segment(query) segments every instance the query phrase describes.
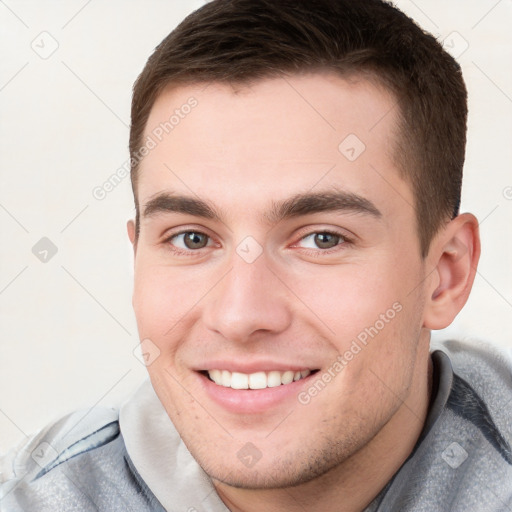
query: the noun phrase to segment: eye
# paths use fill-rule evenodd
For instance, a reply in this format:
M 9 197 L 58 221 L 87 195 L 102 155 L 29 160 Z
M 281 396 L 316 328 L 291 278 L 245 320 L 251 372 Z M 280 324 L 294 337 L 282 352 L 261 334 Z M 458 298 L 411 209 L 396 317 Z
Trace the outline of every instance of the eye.
M 191 250 L 195 250 L 204 248 L 211 245 L 211 240 L 206 234 L 198 232 L 192 231 L 185 232 L 179 233 L 171 237 L 168 241 L 178 249 Z
M 335 247 L 346 241 L 346 240 L 342 235 L 334 233 L 328 232 L 318 232 L 316 233 L 312 233 L 302 238 L 299 243 L 301 247 L 311 249 L 330 249 Z

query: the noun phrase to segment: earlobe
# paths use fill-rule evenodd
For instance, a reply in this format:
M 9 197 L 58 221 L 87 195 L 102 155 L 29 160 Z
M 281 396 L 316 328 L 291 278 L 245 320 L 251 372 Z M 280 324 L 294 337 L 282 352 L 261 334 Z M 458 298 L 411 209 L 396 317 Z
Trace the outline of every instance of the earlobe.
M 433 243 L 429 256 L 430 262 L 435 266 L 427 293 L 427 297 L 424 315 L 424 327 L 430 329 L 442 329 L 451 324 L 466 302 L 472 287 L 480 254 L 480 244 L 477 219 L 472 214 L 462 214 L 451 221 L 441 232 Z

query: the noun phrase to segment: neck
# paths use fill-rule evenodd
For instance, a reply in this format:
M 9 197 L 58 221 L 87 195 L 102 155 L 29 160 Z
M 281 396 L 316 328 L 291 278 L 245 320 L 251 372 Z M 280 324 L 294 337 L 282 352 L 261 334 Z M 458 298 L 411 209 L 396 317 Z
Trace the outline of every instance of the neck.
M 420 435 L 427 416 L 432 382 L 432 365 L 429 353 L 429 342 L 420 343 L 414 371 L 414 379 L 407 395 L 398 409 L 388 422 L 371 441 L 345 461 L 325 474 L 299 486 L 277 489 L 261 489 L 255 490 L 234 488 L 220 482 L 214 481 L 217 492 L 231 512 L 256 512 L 263 509 L 269 512 L 302 512 L 306 510 L 313 512 L 327 511 L 348 512 L 361 512 L 373 501 L 403 464 L 412 452 Z

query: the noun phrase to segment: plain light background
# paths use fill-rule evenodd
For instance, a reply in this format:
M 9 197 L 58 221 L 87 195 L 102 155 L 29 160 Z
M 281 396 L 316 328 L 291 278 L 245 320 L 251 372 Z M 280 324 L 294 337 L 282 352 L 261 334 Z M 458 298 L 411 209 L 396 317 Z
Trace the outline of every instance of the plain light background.
M 203 5 L 203 1 L 126 0 L 0 1 L 0 313 L 0 454 L 52 420 L 72 410 L 117 404 L 131 394 L 147 374 L 137 355 L 138 336 L 131 304 L 133 257 L 124 226 L 134 212 L 128 177 L 100 201 L 91 193 L 126 163 L 131 86 L 155 46 L 190 12 Z M 475 212 L 481 223 L 483 255 L 471 298 L 451 328 L 434 334 L 435 339 L 450 336 L 480 338 L 511 349 L 512 339 L 509 326 L 512 310 L 512 171 L 512 35 L 512 2 L 508 0 L 399 0 L 397 5 L 446 44 L 462 65 L 469 92 L 469 134 L 462 211 Z M 46 263 L 34 255 L 33 251 L 49 250 Z M 39 242 L 45 236 L 58 250 L 53 256 L 48 241 Z

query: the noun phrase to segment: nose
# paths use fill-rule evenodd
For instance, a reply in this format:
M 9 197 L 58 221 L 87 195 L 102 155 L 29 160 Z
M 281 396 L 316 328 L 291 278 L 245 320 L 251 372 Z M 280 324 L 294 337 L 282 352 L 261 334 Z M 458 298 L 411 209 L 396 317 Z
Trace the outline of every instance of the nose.
M 203 312 L 203 317 L 206 327 L 220 334 L 227 340 L 240 343 L 249 341 L 259 334 L 276 334 L 287 329 L 291 321 L 291 311 L 289 307 L 286 288 L 267 264 L 264 253 L 254 262 L 248 263 L 235 254 L 233 258 L 232 267 L 208 296 L 208 301 Z

